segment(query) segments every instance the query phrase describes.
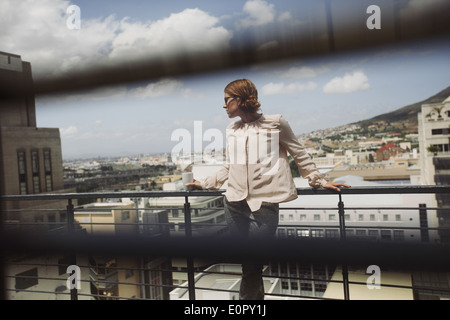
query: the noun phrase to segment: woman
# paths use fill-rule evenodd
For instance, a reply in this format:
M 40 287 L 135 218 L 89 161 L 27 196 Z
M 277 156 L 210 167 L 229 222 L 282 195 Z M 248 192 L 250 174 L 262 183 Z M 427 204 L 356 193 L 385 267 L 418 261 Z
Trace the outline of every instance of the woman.
M 260 106 L 257 89 L 253 83 L 247 79 L 235 80 L 227 85 L 224 91 L 225 97 L 225 102 L 223 106 L 230 118 L 240 117 L 240 121 L 233 122 L 227 128 L 227 163 L 215 174 L 206 178 L 201 182 L 195 180 L 187 185 L 199 189 L 219 189 L 227 179 L 228 187 L 225 193 L 225 213 L 232 235 L 236 237 L 250 238 L 261 237 L 273 237 L 278 225 L 279 203 L 294 200 L 297 196 L 297 191 L 292 177 L 287 152 L 292 156 L 299 169 L 301 175 L 308 180 L 310 185 L 315 188 L 322 187 L 333 190 L 340 191 L 339 187 L 348 185 L 340 183 L 327 182 L 319 172 L 310 157 L 298 141 L 286 120 L 280 115 L 265 115 L 258 112 Z M 265 299 L 262 276 L 263 263 L 256 261 L 243 261 L 242 266 L 242 278 L 240 290 L 240 299 L 259 300 Z

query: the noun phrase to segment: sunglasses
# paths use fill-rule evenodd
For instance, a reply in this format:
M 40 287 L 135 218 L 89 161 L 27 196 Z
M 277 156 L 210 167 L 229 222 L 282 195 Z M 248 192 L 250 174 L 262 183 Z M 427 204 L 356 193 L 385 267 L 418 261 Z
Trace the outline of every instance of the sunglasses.
M 227 105 L 230 99 L 235 99 L 239 97 L 233 96 L 230 97 L 226 97 L 224 98 L 225 104 L 226 105 Z

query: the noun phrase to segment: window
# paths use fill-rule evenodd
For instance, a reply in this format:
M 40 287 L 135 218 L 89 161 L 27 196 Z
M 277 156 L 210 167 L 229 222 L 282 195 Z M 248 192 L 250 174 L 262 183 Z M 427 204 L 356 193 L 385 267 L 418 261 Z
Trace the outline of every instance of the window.
M 356 230 L 356 236 L 359 237 L 365 237 L 366 235 L 366 230 Z
M 370 218 L 369 216 L 370 221 L 375 221 L 375 215 L 374 214 L 370 214 Z
M 287 235 L 288 239 L 290 237 L 295 237 L 295 230 L 293 229 L 287 229 Z
M 278 263 L 271 262 L 270 265 L 271 269 L 271 273 L 274 274 L 278 275 L 278 269 L 279 271 L 278 264 Z
M 19 180 L 19 190 L 20 194 L 27 194 L 27 186 L 26 167 L 26 162 L 25 151 L 18 151 L 18 160 Z
M 450 129 L 448 128 L 444 128 L 440 129 L 432 129 L 432 135 L 444 134 L 448 134 L 450 133 Z
M 395 216 L 395 220 L 397 221 L 401 221 L 401 215 L 400 214 L 396 214 Z
M 325 232 L 326 238 L 329 239 L 335 239 L 339 238 L 339 231 L 336 229 L 327 229 Z
M 31 287 L 38 284 L 38 272 L 37 268 L 34 268 L 27 271 L 16 274 L 15 279 L 15 289 L 18 290 L 23 290 Z
M 299 277 L 304 279 L 305 278 L 311 278 L 311 266 L 309 265 L 304 264 L 300 264 L 299 267 Z
M 312 290 L 312 283 L 310 281 L 306 282 L 303 281 L 300 283 L 302 294 L 306 295 L 311 294 Z M 306 291 L 308 292 L 303 292 Z
M 289 272 L 291 276 L 296 275 L 297 273 L 297 264 L 292 262 L 291 261 L 288 265 L 289 269 Z
M 402 230 L 394 230 L 394 240 L 398 241 L 399 239 L 400 241 L 404 240 L 404 231 Z
M 368 230 L 368 236 L 373 239 L 377 239 L 378 237 L 378 230 Z
M 122 211 L 122 214 L 121 215 L 122 221 L 130 219 L 130 211 Z
M 326 283 L 318 282 L 316 282 L 315 285 L 315 289 L 316 293 L 321 292 L 323 294 L 326 290 L 327 286 Z
M 329 217 L 330 222 L 331 221 L 335 221 L 336 219 L 336 215 L 334 214 L 330 214 Z
M 127 279 L 133 276 L 134 276 L 134 270 L 132 269 L 126 269 L 125 272 L 125 279 Z
M 383 214 L 383 221 L 388 221 L 389 219 L 388 220 L 388 215 L 387 214 Z
M 450 144 L 434 144 L 431 146 L 433 146 L 438 148 L 438 152 L 446 152 L 450 151 Z
M 308 229 L 298 229 L 297 232 L 297 237 L 304 238 L 309 238 L 310 232 Z
M 50 149 L 45 149 L 44 152 L 44 165 L 45 179 L 46 192 L 52 191 L 53 187 L 52 182 L 52 173 L 51 154 Z
M 319 214 L 315 214 L 314 217 L 314 221 L 320 221 L 320 215 Z
M 391 240 L 391 231 L 389 230 L 381 230 L 381 239 L 384 240 Z
M 358 216 L 358 220 L 360 221 L 364 221 L 364 215 L 363 214 L 359 214 Z
M 296 290 L 300 289 L 298 287 L 298 282 L 294 281 L 291 281 L 291 290 Z
M 38 153 L 37 151 L 33 151 L 31 152 L 32 168 L 33 190 L 34 193 L 40 193 L 40 187 L 39 168 L 39 162 Z
M 311 236 L 314 238 L 323 238 L 324 236 L 324 231 L 321 229 L 315 229 L 311 230 Z

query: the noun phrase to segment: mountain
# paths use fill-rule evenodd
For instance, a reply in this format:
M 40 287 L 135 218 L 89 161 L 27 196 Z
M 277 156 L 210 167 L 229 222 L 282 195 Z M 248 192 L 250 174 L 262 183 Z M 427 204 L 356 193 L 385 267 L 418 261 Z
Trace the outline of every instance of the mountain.
M 450 86 L 435 95 L 427 99 L 401 108 L 391 112 L 379 115 L 370 119 L 364 120 L 356 123 L 358 124 L 367 123 L 383 122 L 381 121 L 390 122 L 404 122 L 415 124 L 417 124 L 417 115 L 421 110 L 421 105 L 424 104 L 439 103 L 443 101 L 450 96 Z

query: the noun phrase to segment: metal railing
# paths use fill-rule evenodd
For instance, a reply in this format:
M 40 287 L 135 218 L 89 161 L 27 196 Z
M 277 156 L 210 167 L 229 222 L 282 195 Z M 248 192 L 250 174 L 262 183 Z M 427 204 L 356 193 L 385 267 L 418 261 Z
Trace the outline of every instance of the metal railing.
M 339 239 L 330 240 L 320 239 L 309 239 L 306 244 L 303 239 L 277 239 L 264 241 L 241 243 L 221 237 L 198 237 L 192 235 L 192 221 L 190 197 L 221 196 L 223 191 L 169 191 L 110 192 L 46 194 L 26 195 L 9 195 L 0 197 L 2 202 L 62 200 L 67 202 L 67 221 L 63 232 L 32 233 L 20 231 L 8 231 L 4 222 L 1 237 L 2 269 L 5 273 L 5 257 L 11 253 L 70 253 L 68 264 L 77 265 L 76 255 L 98 253 L 106 255 L 137 255 L 173 257 L 185 258 L 187 262 L 187 291 L 191 300 L 196 300 L 196 284 L 194 262 L 196 258 L 216 258 L 220 256 L 223 262 L 233 261 L 238 257 L 244 256 L 273 261 L 298 261 L 341 266 L 342 280 L 343 298 L 351 299 L 350 284 L 367 285 L 349 280 L 349 271 L 348 266 L 377 264 L 382 267 L 400 270 L 419 270 L 448 272 L 450 268 L 450 247 L 443 243 L 424 243 L 355 241 L 347 237 L 344 200 L 346 195 L 421 194 L 450 194 L 450 186 L 392 186 L 388 187 L 354 187 L 337 193 L 322 189 L 299 188 L 297 193 L 302 196 L 321 195 L 336 197 L 337 205 L 334 209 L 339 217 L 335 226 L 326 225 L 325 228 L 339 228 Z M 184 197 L 184 237 L 143 237 L 136 234 L 101 235 L 87 235 L 78 231 L 73 200 L 85 198 L 144 198 L 146 197 Z M 174 285 L 144 283 L 142 279 L 137 283 L 112 281 L 116 284 L 180 288 L 184 286 Z M 5 274 L 1 274 L 2 282 L 1 294 L 4 299 L 8 290 L 14 290 L 5 286 Z M 76 288 L 70 288 L 71 300 L 86 295 L 78 293 Z M 308 278 L 309 282 L 314 280 L 330 283 L 337 281 L 329 279 L 314 279 Z M 390 287 L 408 288 L 404 286 L 389 284 Z M 426 208 L 425 210 L 446 210 L 442 208 Z M 406 209 L 419 211 L 421 208 L 410 207 Z M 200 288 L 206 290 L 225 290 L 210 288 Z M 127 298 L 111 296 L 108 298 Z M 268 275 L 268 277 L 281 278 L 274 276 Z M 93 294 L 94 297 L 103 297 Z

